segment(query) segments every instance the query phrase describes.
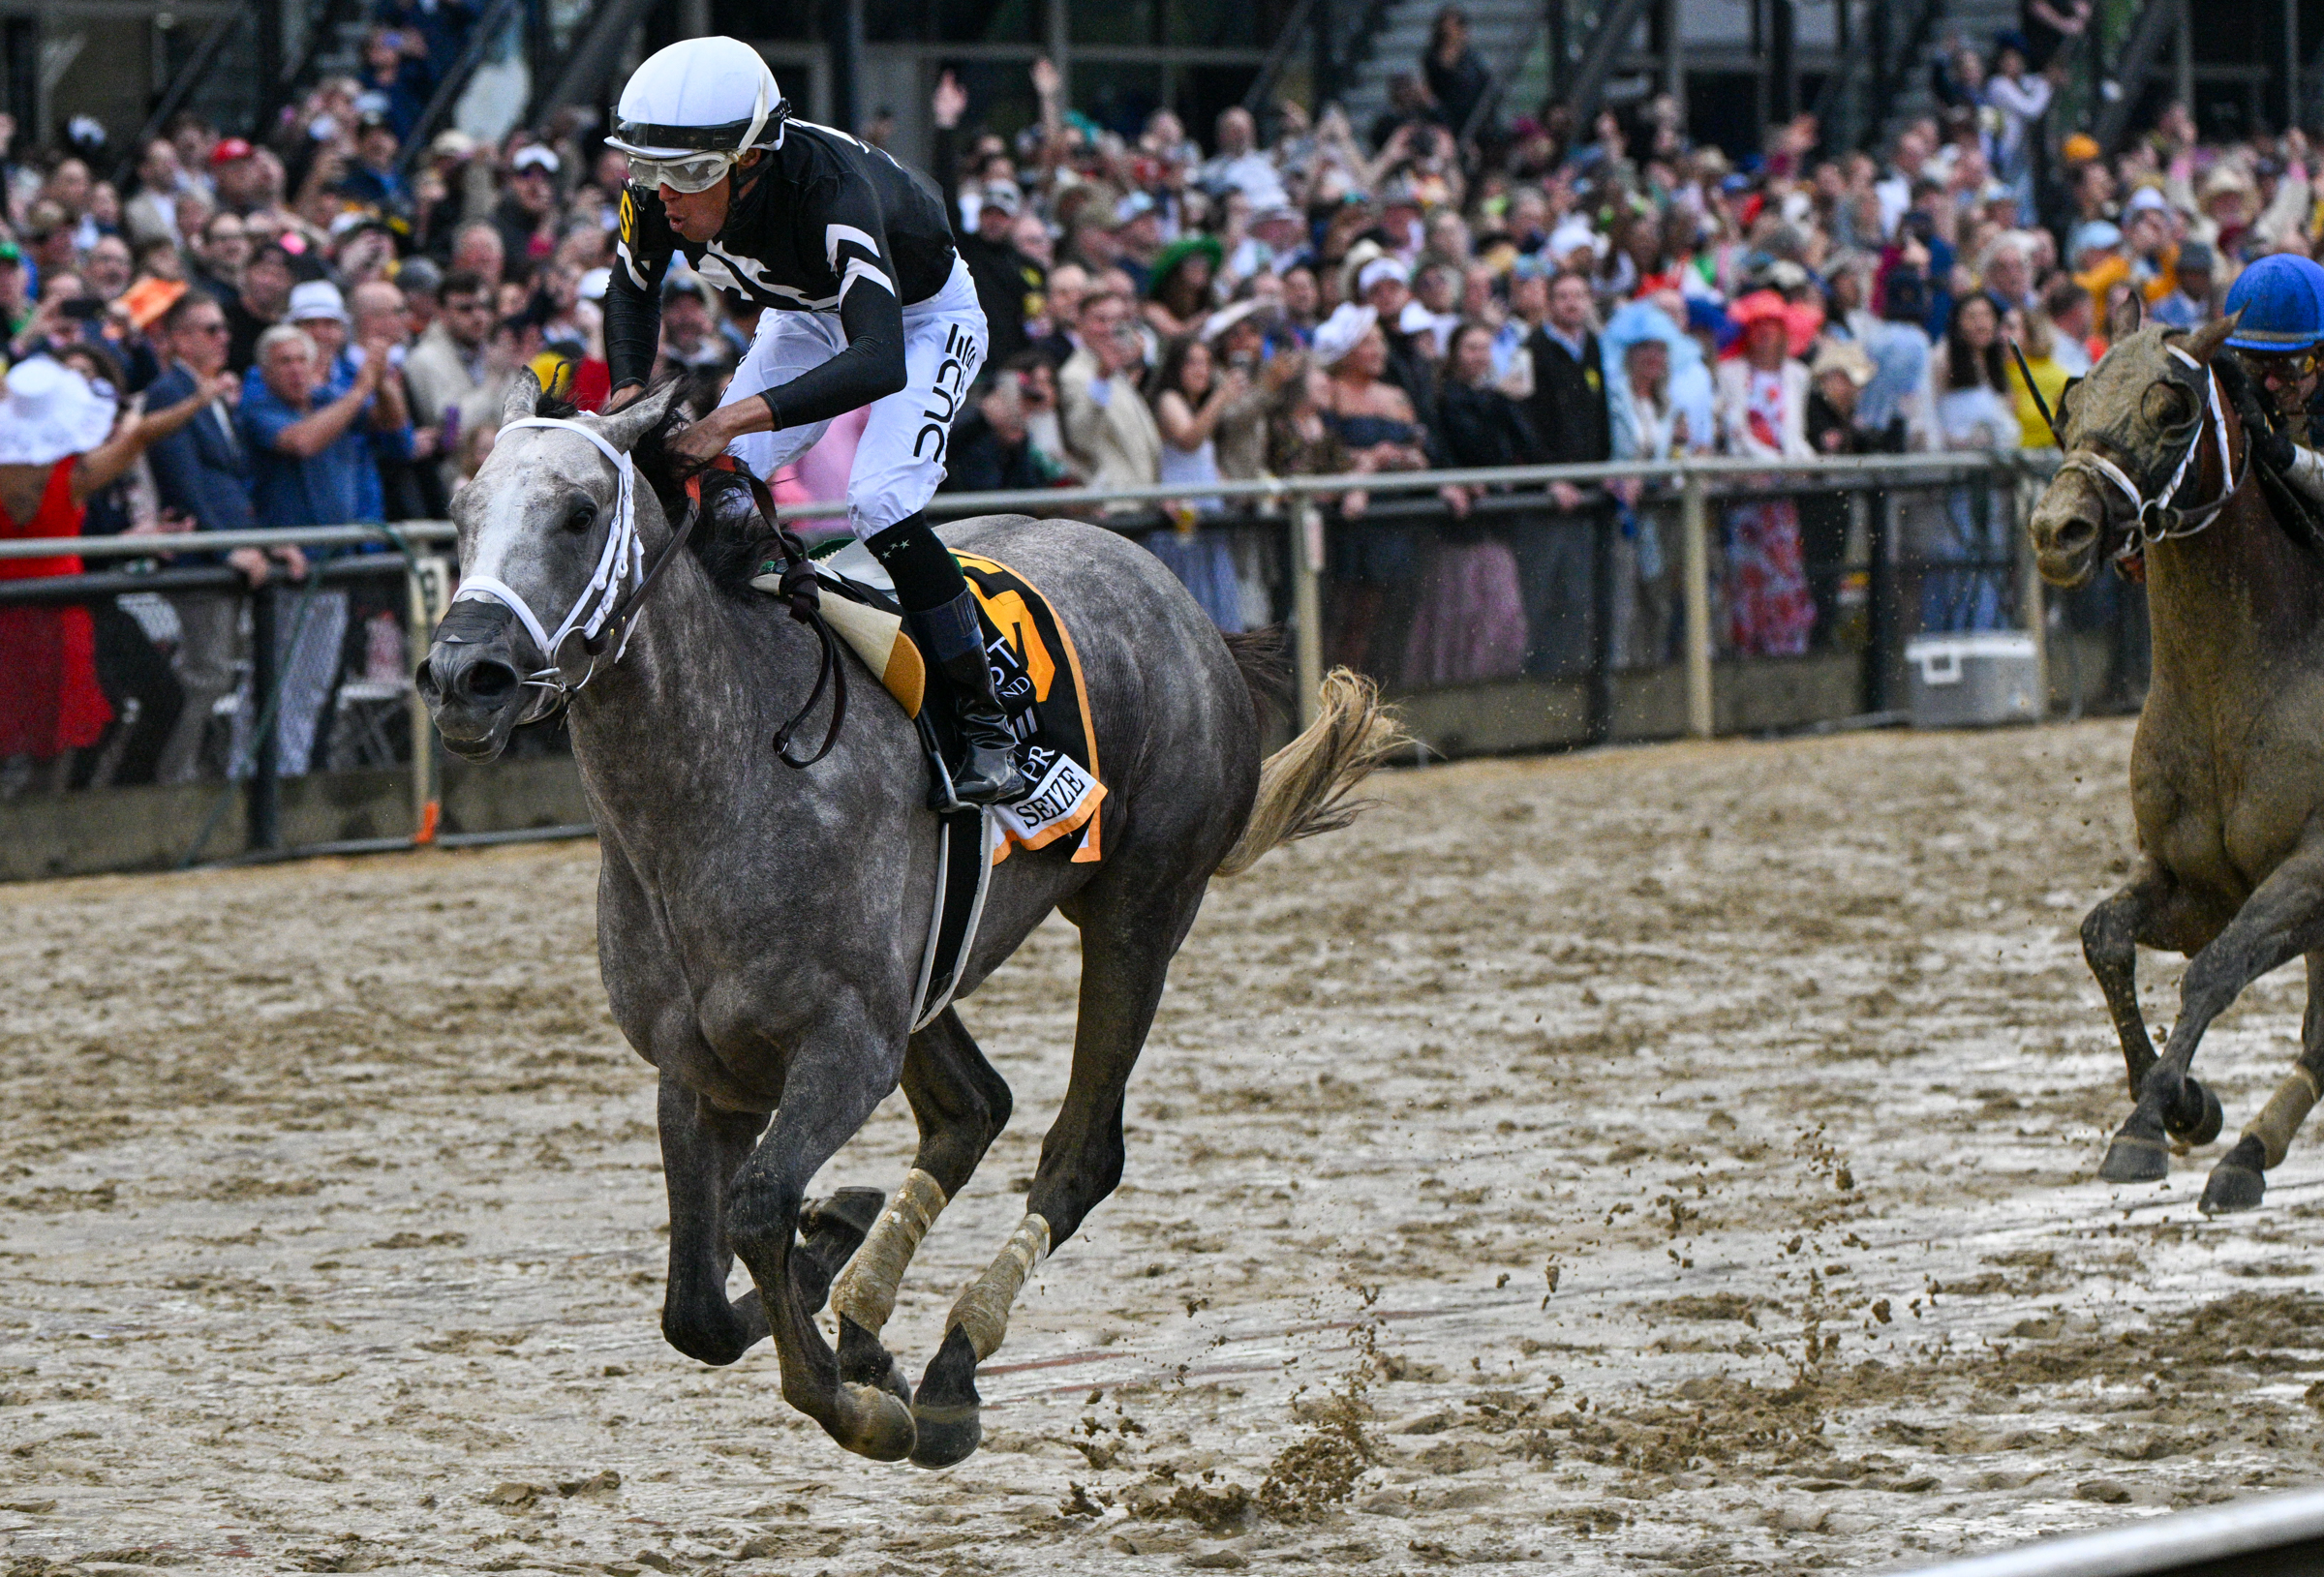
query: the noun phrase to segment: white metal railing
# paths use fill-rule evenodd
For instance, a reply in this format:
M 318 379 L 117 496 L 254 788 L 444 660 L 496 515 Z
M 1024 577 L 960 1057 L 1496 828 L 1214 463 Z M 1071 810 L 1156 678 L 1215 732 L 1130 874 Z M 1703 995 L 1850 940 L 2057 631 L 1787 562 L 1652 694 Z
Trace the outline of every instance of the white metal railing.
M 1621 480 L 1676 486 L 1679 507 L 1679 560 L 1689 736 L 1707 739 L 1715 728 L 1709 582 L 1709 504 L 1714 487 L 1793 493 L 1823 488 L 1850 491 L 1937 486 L 1983 477 L 1999 483 L 2040 479 L 2055 471 L 2060 457 L 2052 450 L 1996 450 L 1897 455 L 1834 456 L 1810 460 L 1720 456 L 1594 464 L 1276 477 L 1186 484 L 937 494 L 929 512 L 947 520 L 987 513 L 1057 513 L 1086 506 L 1154 505 L 1193 498 L 1237 501 L 1282 511 L 1271 523 L 1286 531 L 1292 591 L 1292 638 L 1302 722 L 1311 721 L 1323 674 L 1321 583 L 1325 543 L 1323 500 L 1341 494 L 1432 493 L 1441 487 L 1541 489 L 1559 481 L 1587 486 Z M 0 559 L 64 556 L 127 559 L 276 546 L 403 549 L 449 544 L 457 532 L 448 521 L 412 521 L 393 527 L 360 525 L 181 534 L 0 540 Z M 785 522 L 828 519 L 845 514 L 844 500 L 825 500 L 780 508 Z M 2019 598 L 2038 652 L 2044 637 L 2038 594 Z M 424 647 L 426 630 L 416 621 L 427 600 L 413 590 L 414 639 Z M 1151 527 L 1109 521 L 1099 512 L 1091 523 L 1141 531 Z M 2021 582 L 2034 584 L 2030 551 L 2019 567 Z

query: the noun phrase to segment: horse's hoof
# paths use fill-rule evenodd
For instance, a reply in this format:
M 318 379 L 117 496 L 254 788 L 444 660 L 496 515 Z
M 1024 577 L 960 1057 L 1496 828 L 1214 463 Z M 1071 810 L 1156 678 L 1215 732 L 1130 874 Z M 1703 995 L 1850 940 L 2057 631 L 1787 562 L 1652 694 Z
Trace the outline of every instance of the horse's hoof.
M 815 1198 L 800 1211 L 800 1233 L 810 1238 L 826 1234 L 835 1248 L 846 1242 L 846 1255 L 838 1258 L 844 1264 L 878 1221 L 878 1213 L 888 1207 L 888 1198 L 876 1189 L 841 1189 L 829 1198 Z
M 902 1461 L 913 1454 L 917 1434 L 911 1407 L 884 1387 L 843 1382 L 837 1393 L 839 1420 L 827 1428 L 837 1442 L 853 1453 L 880 1462 Z
M 886 1196 L 876 1189 L 851 1187 L 839 1190 L 830 1198 L 810 1202 L 799 1212 L 800 1249 L 793 1257 L 792 1280 L 810 1315 L 821 1311 L 828 1300 L 830 1284 L 858 1250 L 885 1206 Z
M 919 1439 L 911 1457 L 913 1464 L 931 1470 L 949 1468 L 966 1459 L 981 1443 L 981 1401 L 974 1384 L 977 1362 L 973 1348 L 964 1331 L 955 1324 L 924 1375 L 913 1409 Z
M 914 1408 L 914 1417 L 918 1436 L 909 1459 L 915 1466 L 932 1470 L 949 1469 L 972 1455 L 981 1443 L 981 1406 L 971 1405 L 964 1408 L 931 1409 L 924 1406 Z
M 2262 1168 L 2265 1154 L 2257 1139 L 2246 1137 L 2211 1171 L 2199 1205 L 2207 1216 L 2255 1210 L 2263 1201 L 2266 1187 Z
M 2164 1125 L 2171 1137 L 2190 1146 L 2205 1145 L 2217 1139 L 2223 1126 L 2223 1112 L 2217 1095 L 2208 1086 L 2190 1077 L 2184 1080 L 2179 1097 L 2165 1112 Z
M 889 1393 L 908 1408 L 913 1404 L 913 1391 L 899 1363 L 876 1336 L 869 1332 L 845 1316 L 841 1317 L 837 1359 L 842 1382 L 872 1386 Z
M 2167 1144 L 2158 1138 L 2125 1132 L 2115 1137 L 2099 1171 L 2100 1179 L 2112 1184 L 2135 1184 L 2160 1181 L 2168 1175 L 2169 1151 Z

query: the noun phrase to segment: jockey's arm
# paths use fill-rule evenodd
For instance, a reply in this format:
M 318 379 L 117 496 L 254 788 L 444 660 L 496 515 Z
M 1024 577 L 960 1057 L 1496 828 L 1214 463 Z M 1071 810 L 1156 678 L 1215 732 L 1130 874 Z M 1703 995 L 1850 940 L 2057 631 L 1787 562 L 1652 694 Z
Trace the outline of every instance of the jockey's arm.
M 775 431 L 820 422 L 872 404 L 905 387 L 907 377 L 902 306 L 886 275 L 871 271 L 850 277 L 842 288 L 839 311 L 846 348 L 826 361 L 733 409 L 758 418 L 738 431 Z
M 660 288 L 675 244 L 658 197 L 626 186 L 620 196 L 620 221 L 604 304 L 604 339 L 610 378 L 609 406 L 619 403 L 625 388 L 646 389 L 659 349 Z

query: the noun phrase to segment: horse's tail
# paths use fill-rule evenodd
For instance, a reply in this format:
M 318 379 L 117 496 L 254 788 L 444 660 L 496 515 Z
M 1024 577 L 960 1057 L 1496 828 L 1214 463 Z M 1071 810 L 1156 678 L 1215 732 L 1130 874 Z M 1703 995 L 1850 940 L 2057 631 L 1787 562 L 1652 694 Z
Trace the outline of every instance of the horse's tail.
M 1314 722 L 1263 763 L 1255 800 L 1245 829 L 1214 873 L 1228 878 L 1240 874 L 1269 851 L 1285 843 L 1347 827 L 1370 803 L 1347 798 L 1354 786 L 1387 757 L 1409 743 L 1392 707 L 1381 703 L 1375 682 L 1342 667 L 1331 670 L 1321 685 L 1319 713 Z M 1229 642 L 1257 700 L 1276 657 L 1261 645 Z

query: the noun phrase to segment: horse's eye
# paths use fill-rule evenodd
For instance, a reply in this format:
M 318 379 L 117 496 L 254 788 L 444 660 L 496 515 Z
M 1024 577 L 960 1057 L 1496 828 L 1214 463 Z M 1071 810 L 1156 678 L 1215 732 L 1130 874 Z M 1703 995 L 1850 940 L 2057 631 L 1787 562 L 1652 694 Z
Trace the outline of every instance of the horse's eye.
M 590 500 L 582 500 L 574 503 L 569 509 L 565 521 L 566 530 L 576 533 L 586 531 L 594 523 L 596 516 L 596 503 Z
M 2149 388 L 2142 401 L 2143 414 L 2150 423 L 2159 427 L 2185 422 L 2192 413 L 2192 401 L 2187 392 L 2175 384 L 2159 383 Z

